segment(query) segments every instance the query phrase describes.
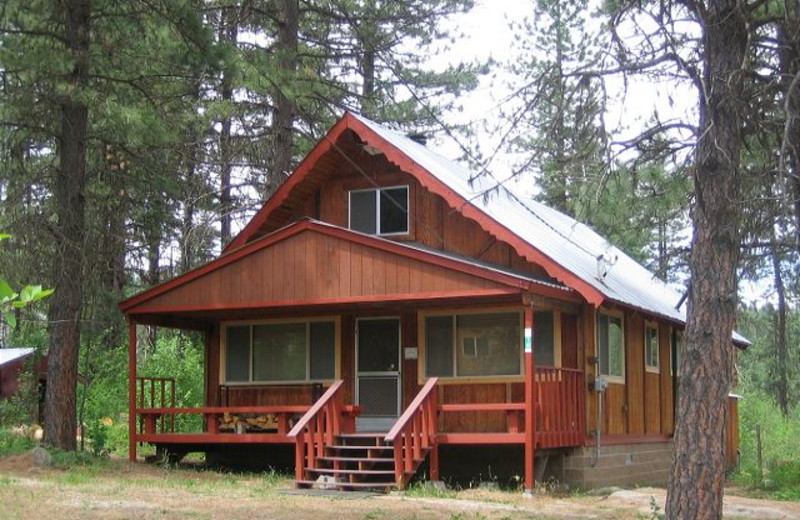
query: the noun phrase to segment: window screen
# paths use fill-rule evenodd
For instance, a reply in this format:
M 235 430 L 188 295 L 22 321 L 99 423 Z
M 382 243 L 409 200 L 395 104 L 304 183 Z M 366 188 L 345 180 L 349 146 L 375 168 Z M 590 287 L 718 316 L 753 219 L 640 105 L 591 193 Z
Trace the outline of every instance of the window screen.
M 290 324 L 279 324 L 259 325 L 253 326 L 253 379 L 257 381 L 297 381 L 306 379 L 306 323 L 292 323 Z
M 540 366 L 556 366 L 555 354 L 554 316 L 552 311 L 540 311 L 534 313 L 534 333 L 533 342 L 534 362 Z
M 226 343 L 226 360 L 225 367 L 226 381 L 233 382 L 249 381 L 249 361 L 250 339 L 250 326 L 232 326 L 227 328 Z
M 450 377 L 454 375 L 453 368 L 453 317 L 449 315 L 444 316 L 428 316 L 425 320 L 425 338 L 426 360 L 426 369 L 428 377 L 437 376 Z
M 377 234 L 377 229 L 376 219 L 377 217 L 377 202 L 376 193 L 373 189 L 366 191 L 350 191 L 350 228 L 357 231 L 369 234 Z
M 312 322 L 310 325 L 310 378 L 316 380 L 334 379 L 335 375 L 335 324 L 332 322 Z
M 517 375 L 521 374 L 521 346 L 520 313 L 507 313 L 479 314 L 458 315 L 456 319 L 456 328 L 457 344 L 463 346 L 456 351 L 457 376 Z
M 620 377 L 624 377 L 624 353 L 622 323 L 621 318 L 598 313 L 597 320 L 597 330 L 598 336 L 597 341 L 600 370 L 601 375 L 606 375 Z

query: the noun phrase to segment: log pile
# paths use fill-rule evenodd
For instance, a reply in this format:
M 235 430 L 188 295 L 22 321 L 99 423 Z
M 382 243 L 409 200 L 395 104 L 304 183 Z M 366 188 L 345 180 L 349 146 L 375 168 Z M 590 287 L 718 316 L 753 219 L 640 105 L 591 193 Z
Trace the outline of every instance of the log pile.
M 278 429 L 278 421 L 275 414 L 233 414 L 225 413 L 220 419 L 220 431 L 245 432 L 251 432 L 274 431 Z

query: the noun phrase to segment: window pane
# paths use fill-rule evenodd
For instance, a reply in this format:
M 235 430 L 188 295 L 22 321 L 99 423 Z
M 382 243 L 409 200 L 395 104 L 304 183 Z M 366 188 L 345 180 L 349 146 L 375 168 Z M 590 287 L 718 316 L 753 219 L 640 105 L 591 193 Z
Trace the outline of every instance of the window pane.
M 294 323 L 292 324 L 280 324 L 258 325 L 253 327 L 253 379 L 257 381 L 294 381 L 306 379 L 306 323 Z
M 439 376 L 450 377 L 454 375 L 453 370 L 453 337 L 452 316 L 430 316 L 425 318 L 425 339 L 426 361 L 426 371 L 428 377 Z
M 646 326 L 645 345 L 645 357 L 647 366 L 657 368 L 659 367 L 659 355 L 658 332 L 657 328 Z
M 622 377 L 624 370 L 624 359 L 622 321 L 620 318 L 611 316 L 608 320 L 608 342 L 609 358 L 608 362 L 609 370 L 609 375 Z
M 377 230 L 376 225 L 376 190 L 369 190 L 367 191 L 354 191 L 350 192 L 350 228 L 354 230 L 369 234 L 376 234 Z
M 333 379 L 335 376 L 335 326 L 334 322 L 312 322 L 310 325 L 310 348 L 311 352 L 310 361 L 310 377 L 314 380 L 320 380 Z
M 609 375 L 608 350 L 608 330 L 609 326 L 608 321 L 608 316 L 598 314 L 597 319 L 597 341 L 600 375 Z
M 517 375 L 521 372 L 520 368 L 521 344 L 520 313 L 496 313 L 492 314 L 469 315 L 457 316 L 457 343 L 460 347 L 456 353 L 457 376 Z M 473 347 L 468 347 L 466 353 L 463 345 L 472 345 L 474 340 L 474 356 L 470 355 Z
M 408 233 L 408 187 L 397 188 L 385 189 L 380 191 L 380 234 L 397 233 Z
M 534 313 L 534 330 L 533 345 L 534 361 L 536 365 L 543 366 L 555 366 L 554 316 L 552 311 L 541 311 Z
M 231 326 L 227 327 L 226 342 L 226 363 L 225 378 L 227 382 L 240 382 L 249 380 L 249 360 L 250 326 Z

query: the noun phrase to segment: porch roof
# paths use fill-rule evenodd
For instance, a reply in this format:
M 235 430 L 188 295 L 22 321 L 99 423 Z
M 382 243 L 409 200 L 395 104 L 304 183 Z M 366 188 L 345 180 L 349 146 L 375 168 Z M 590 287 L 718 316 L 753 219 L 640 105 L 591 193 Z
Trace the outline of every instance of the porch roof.
M 521 293 L 530 292 L 568 300 L 579 299 L 577 293 L 557 282 L 439 251 L 430 250 L 417 244 L 392 241 L 309 219 L 304 219 L 258 239 L 215 260 L 126 300 L 119 305 L 122 312 L 144 323 L 191 327 L 215 319 L 238 319 L 270 313 L 293 313 L 318 312 L 335 307 L 455 303 L 467 298 L 500 301 L 520 301 Z

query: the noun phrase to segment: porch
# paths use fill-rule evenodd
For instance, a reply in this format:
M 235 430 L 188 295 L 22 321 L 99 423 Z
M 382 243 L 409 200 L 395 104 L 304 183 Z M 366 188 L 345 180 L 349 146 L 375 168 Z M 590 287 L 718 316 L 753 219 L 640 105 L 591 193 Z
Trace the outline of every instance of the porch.
M 135 427 L 131 437 L 131 460 L 136 460 L 136 445 L 145 442 L 179 455 L 197 451 L 201 452 L 223 445 L 262 445 L 281 444 L 294 447 L 296 483 L 302 487 L 313 486 L 321 475 L 332 477 L 340 489 L 375 489 L 404 488 L 426 460 L 429 479 L 438 480 L 440 471 L 438 448 L 447 445 L 519 445 L 525 447 L 525 489 L 532 489 L 535 450 L 565 448 L 583 445 L 585 441 L 583 394 L 584 379 L 582 371 L 567 368 L 535 367 L 526 387 L 529 398 L 523 402 L 502 402 L 442 403 L 440 378 L 430 378 L 387 432 L 357 432 L 356 419 L 363 410 L 362 406 L 345 404 L 345 380 L 335 380 L 312 405 L 174 407 L 175 379 L 137 377 Z M 504 427 L 493 431 L 464 431 L 452 418 L 472 414 L 503 416 Z M 200 417 L 202 426 L 195 431 L 176 432 L 176 419 L 181 416 Z M 275 388 L 279 393 L 287 388 Z

